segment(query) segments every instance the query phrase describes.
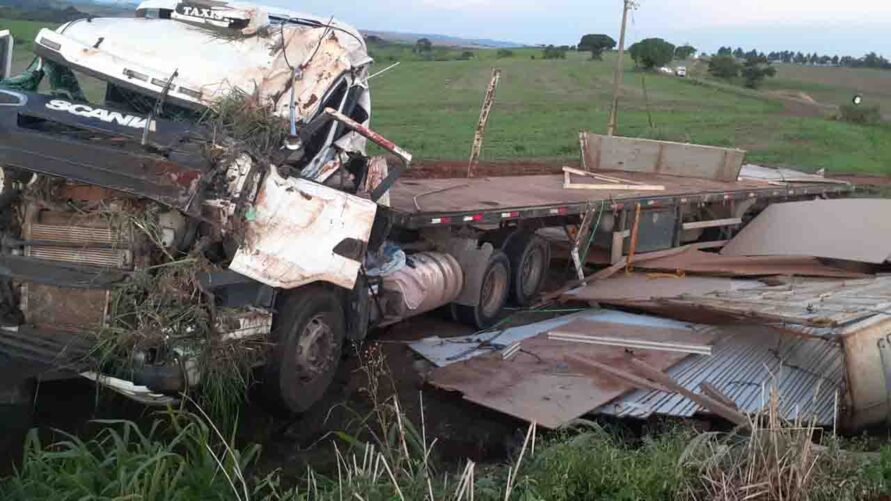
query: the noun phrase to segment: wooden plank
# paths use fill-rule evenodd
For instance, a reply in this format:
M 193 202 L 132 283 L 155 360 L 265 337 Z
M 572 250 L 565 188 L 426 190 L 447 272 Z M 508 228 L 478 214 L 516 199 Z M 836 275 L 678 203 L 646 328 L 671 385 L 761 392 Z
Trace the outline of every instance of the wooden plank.
M 581 170 L 565 166 L 561 170 L 565 173 L 588 177 L 614 183 L 620 184 L 643 185 L 644 183 L 638 182 L 623 178 L 605 175 Z
M 650 259 L 657 259 L 671 256 L 685 251 L 689 249 L 697 249 L 718 248 L 726 244 L 726 241 L 716 241 L 691 244 L 686 246 L 638 255 L 636 259 L 638 263 L 646 261 Z M 627 264 L 625 258 L 621 256 L 621 243 L 619 244 L 620 254 L 616 262 L 610 266 L 591 275 L 585 278 L 585 282 L 601 280 L 606 279 L 625 268 Z M 539 302 L 532 306 L 532 309 L 540 308 L 552 302 L 569 291 L 585 284 L 577 280 L 573 280 L 562 287 L 552 292 L 545 294 Z
M 630 231 L 628 231 L 626 236 L 626 231 L 620 231 L 618 232 L 614 232 L 612 237 L 611 252 L 611 258 L 610 262 L 614 265 L 621 261 L 625 261 L 623 257 L 624 253 L 624 241 L 630 233 Z M 626 263 L 623 262 L 623 268 Z
M 721 227 L 741 225 L 743 222 L 741 218 L 727 218 L 729 219 L 724 219 L 705 221 L 685 223 L 682 225 L 682 229 L 685 230 L 701 229 Z
M 669 389 L 659 384 L 637 375 L 631 372 L 619 369 L 615 366 L 604 364 L 592 359 L 587 359 L 572 355 L 565 356 L 566 364 L 575 370 L 586 371 L 602 371 L 610 375 L 615 376 L 628 382 L 641 389 L 649 389 L 671 393 Z
M 738 425 L 747 427 L 751 424 L 748 418 L 737 410 L 719 401 L 705 395 L 694 393 L 678 383 L 662 371 L 654 368 L 645 362 L 635 357 L 631 357 L 631 364 L 637 372 L 649 379 L 687 398 L 695 403 L 724 418 Z
M 703 355 L 709 356 L 713 353 L 711 347 L 707 345 L 691 345 L 671 343 L 664 343 L 635 339 L 621 339 L 564 332 L 563 330 L 553 331 L 548 333 L 549 339 L 561 342 L 621 347 L 633 350 L 651 350 Z
M 496 68 L 492 72 L 492 76 L 484 98 L 478 123 L 475 132 L 474 140 L 470 157 L 468 164 L 467 177 L 473 177 L 473 171 L 478 163 L 489 118 L 494 103 L 496 91 L 501 78 L 501 70 Z
M 662 185 L 632 185 L 610 184 L 588 184 L 572 183 L 570 180 L 570 184 L 564 186 L 566 189 L 579 190 L 604 190 L 627 191 L 638 191 L 642 192 L 665 191 L 666 187 Z
M 623 191 L 665 191 L 665 185 L 647 185 L 624 179 L 598 175 L 569 167 L 563 167 L 564 177 L 564 189 L 579 189 L 602 190 L 609 189 Z M 573 183 L 571 175 L 575 175 L 594 178 L 611 184 L 593 184 Z

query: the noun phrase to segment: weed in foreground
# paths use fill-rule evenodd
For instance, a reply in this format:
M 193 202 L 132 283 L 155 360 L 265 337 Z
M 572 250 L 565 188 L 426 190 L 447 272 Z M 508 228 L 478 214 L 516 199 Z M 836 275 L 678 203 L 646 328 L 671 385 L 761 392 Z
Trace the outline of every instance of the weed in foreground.
M 22 466 L 13 477 L 0 482 L 0 499 L 19 500 L 129 499 L 152 500 L 218 499 L 287 501 L 332 500 L 525 500 L 669 500 L 680 499 L 741 500 L 834 500 L 886 499 L 891 492 L 891 446 L 878 453 L 844 452 L 836 439 L 824 439 L 822 445 L 814 441 L 820 430 L 806 423 L 785 423 L 778 418 L 779 399 L 775 391 L 765 414 L 753 417 L 746 432 L 700 433 L 683 426 L 672 427 L 631 440 L 594 422 L 579 421 L 570 429 L 540 437 L 534 424 L 529 427 L 518 455 L 499 465 L 478 465 L 469 460 L 456 471 L 440 471 L 432 462 L 436 440 L 427 436 L 422 400 L 419 429 L 410 421 L 396 396 L 385 397 L 387 369 L 379 352 L 367 352 L 362 369 L 371 379 L 365 390 L 375 407 L 352 434 L 338 433 L 330 445 L 337 469 L 325 476 L 309 467 L 299 485 L 282 488 L 280 471 L 261 478 L 250 475 L 259 455 L 259 446 L 236 447 L 234 439 L 225 437 L 197 404 L 197 413 L 169 411 L 146 432 L 131 422 L 101 421 L 102 431 L 89 442 L 64 434 L 62 440 L 44 447 L 33 431 L 28 440 Z

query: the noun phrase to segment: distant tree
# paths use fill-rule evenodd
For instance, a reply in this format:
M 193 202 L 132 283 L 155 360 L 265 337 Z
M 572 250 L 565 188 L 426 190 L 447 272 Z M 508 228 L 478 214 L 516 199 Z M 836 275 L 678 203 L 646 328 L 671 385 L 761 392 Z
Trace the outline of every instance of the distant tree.
M 385 44 L 385 43 L 384 39 L 376 35 L 366 35 L 365 38 L 367 44 L 370 45 L 381 45 Z
M 713 57 L 709 62 L 708 73 L 718 78 L 727 79 L 731 79 L 737 77 L 741 71 L 741 66 L 734 56 L 725 54 Z
M 718 49 L 717 55 L 732 55 L 733 51 L 731 47 L 727 46 L 729 47 L 722 47 Z
M 577 46 L 577 51 L 587 51 L 592 53 L 592 59 L 602 59 L 602 53 L 607 50 L 611 50 L 616 47 L 617 43 L 612 37 L 604 34 L 587 34 L 582 37 L 581 40 Z
M 420 38 L 416 43 L 414 48 L 414 52 L 420 54 L 428 53 L 432 52 L 433 44 L 429 39 L 425 38 Z
M 741 73 L 744 80 L 744 86 L 754 89 L 758 87 L 765 78 L 776 76 L 776 70 L 766 58 L 758 56 L 747 58 L 743 65 Z
M 503 48 L 498 50 L 495 56 L 499 59 L 511 58 L 514 57 L 514 53 L 512 50 Z
M 758 57 L 758 51 L 754 49 L 751 50 L 745 53 L 745 57 L 747 58 L 752 57 Z
M 860 60 L 860 65 L 869 68 L 880 68 L 887 69 L 891 68 L 891 63 L 885 57 L 881 56 L 874 52 L 870 52 L 870 53 L 863 57 L 861 61 Z
M 646 69 L 650 69 L 663 66 L 671 62 L 674 57 L 675 49 L 674 45 L 660 38 L 649 38 L 634 44 L 629 48 L 629 52 L 632 58 L 638 66 Z
M 738 47 L 733 52 L 733 56 L 739 59 L 741 59 L 745 57 L 745 53 L 742 48 Z
M 838 66 L 840 62 L 840 59 L 838 55 L 834 55 L 831 61 L 831 62 L 834 66 Z
M 799 64 L 806 64 L 807 62 L 807 58 L 803 53 L 799 52 L 797 52 L 794 57 L 794 63 Z
M 696 48 L 688 44 L 684 44 L 686 45 L 678 46 L 675 50 L 674 58 L 678 60 L 685 60 L 693 56 L 697 52 Z
M 544 48 L 542 59 L 565 59 L 568 47 L 557 47 L 553 45 L 549 45 Z
M 459 60 L 463 60 L 464 61 L 473 59 L 476 55 L 471 51 L 464 51 L 455 59 Z

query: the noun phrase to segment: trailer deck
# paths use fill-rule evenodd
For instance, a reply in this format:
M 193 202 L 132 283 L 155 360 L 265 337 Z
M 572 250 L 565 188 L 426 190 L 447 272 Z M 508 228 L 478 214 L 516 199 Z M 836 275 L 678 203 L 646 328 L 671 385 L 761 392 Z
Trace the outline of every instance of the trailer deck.
M 729 182 L 642 173 L 617 172 L 613 174 L 636 182 L 665 186 L 665 191 L 647 192 L 620 190 L 572 190 L 564 188 L 564 176 L 558 175 L 505 176 L 477 178 L 428 179 L 400 179 L 391 190 L 391 203 L 396 224 L 409 229 L 470 224 L 494 224 L 506 221 L 583 214 L 593 206 L 608 203 L 611 210 L 618 211 L 641 202 L 644 207 L 666 207 L 751 199 L 768 199 L 772 201 L 794 200 L 811 196 L 848 194 L 855 189 L 851 184 L 799 183 L 780 185 L 766 181 L 748 180 Z

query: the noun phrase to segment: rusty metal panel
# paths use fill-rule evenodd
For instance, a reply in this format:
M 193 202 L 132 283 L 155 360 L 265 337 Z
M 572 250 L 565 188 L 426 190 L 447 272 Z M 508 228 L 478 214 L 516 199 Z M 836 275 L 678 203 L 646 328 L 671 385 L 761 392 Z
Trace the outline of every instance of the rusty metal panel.
M 462 392 L 464 399 L 548 428 L 558 428 L 616 398 L 634 389 L 633 385 L 606 373 L 582 372 L 570 368 L 565 359 L 569 354 L 632 372 L 625 348 L 620 347 L 587 345 L 550 340 L 546 333 L 521 341 L 521 351 L 506 361 L 500 353 L 492 353 L 434 370 L 429 380 L 431 384 L 442 389 Z M 647 364 L 659 370 L 667 369 L 686 358 L 687 354 L 662 351 L 644 350 L 636 355 Z M 648 327 L 632 328 L 637 334 L 658 341 L 662 336 L 677 335 L 677 331 Z M 681 330 L 694 341 L 708 343 L 712 336 L 687 328 Z
M 353 242 L 364 247 L 369 239 L 377 208 L 375 203 L 303 179 L 283 178 L 272 168 L 265 180 L 255 203 L 248 213 L 243 243 L 229 268 L 234 271 L 272 287 L 291 289 L 319 281 L 331 283 L 347 289 L 354 288 L 363 253 L 348 257 L 336 253 L 335 249 L 344 242 Z
M 742 257 L 726 256 L 693 248 L 689 248 L 678 254 L 656 259 L 634 262 L 635 269 L 675 273 L 679 271 L 690 273 L 723 276 L 774 276 L 778 275 L 841 278 L 866 278 L 864 274 L 827 265 L 816 258 L 810 257 L 782 256 L 762 256 Z

